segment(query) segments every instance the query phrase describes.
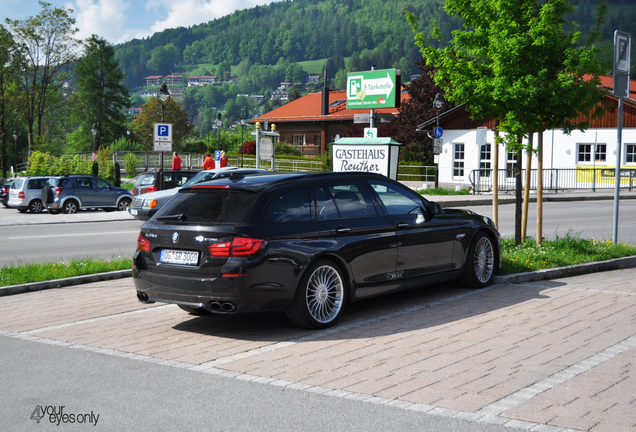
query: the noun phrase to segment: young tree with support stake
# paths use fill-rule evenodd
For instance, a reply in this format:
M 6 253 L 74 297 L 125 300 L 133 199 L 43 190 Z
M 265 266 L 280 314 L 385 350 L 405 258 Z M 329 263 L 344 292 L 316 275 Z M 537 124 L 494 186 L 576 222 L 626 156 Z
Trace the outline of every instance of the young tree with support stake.
M 520 0 L 513 2 L 502 0 L 446 0 L 445 12 L 465 19 L 464 30 L 453 31 L 453 38 L 445 48 L 437 49 L 427 44 L 425 36 L 419 32 L 415 15 L 407 11 L 407 18 L 415 33 L 416 42 L 429 64 L 437 68 L 434 79 L 447 93 L 447 98 L 458 104 L 467 102 L 472 118 L 494 117 L 499 120 L 497 131 L 506 133 L 499 138 L 512 151 L 519 155 L 523 147 L 523 138 L 533 131 L 544 130 L 554 126 L 563 128 L 567 134 L 575 128 L 583 130 L 587 127 L 587 122 L 576 123 L 580 113 L 588 114 L 598 109 L 602 94 L 598 86 L 600 82 L 598 77 L 604 66 L 597 56 L 597 50 L 592 46 L 593 38 L 585 46 L 575 47 L 581 35 L 577 31 L 565 32 L 563 16 L 573 11 L 568 0 Z M 519 158 L 516 176 L 517 186 L 517 208 L 515 222 L 515 244 L 521 244 L 521 158 Z M 436 27 L 433 37 L 442 41 L 440 29 Z M 493 206 L 496 206 L 495 198 L 497 191 L 493 189 Z M 493 171 L 497 177 L 497 159 Z M 601 7 L 599 21 L 604 16 Z M 537 242 L 542 242 L 539 232 Z M 587 73 L 591 79 L 583 79 Z M 543 145 L 539 142 L 539 153 Z

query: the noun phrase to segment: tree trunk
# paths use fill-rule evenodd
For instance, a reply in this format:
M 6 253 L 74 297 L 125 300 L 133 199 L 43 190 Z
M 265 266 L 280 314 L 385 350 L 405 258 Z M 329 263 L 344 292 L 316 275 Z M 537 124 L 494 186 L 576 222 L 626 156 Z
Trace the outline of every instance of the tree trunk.
M 543 205 L 542 201 L 543 197 L 543 134 L 544 130 L 541 130 L 538 135 L 537 154 L 538 163 L 537 164 L 537 221 L 536 238 L 537 246 L 541 246 L 542 242 Z
M 492 180 L 493 196 L 492 200 L 493 212 L 493 221 L 496 227 L 498 227 L 498 171 L 499 149 L 498 139 L 499 137 L 499 132 L 498 128 L 499 124 L 499 120 L 495 118 L 494 123 L 494 131 L 493 154 L 493 161 Z
M 528 146 L 526 153 L 527 157 L 525 183 L 523 203 L 522 225 L 521 232 L 521 243 L 525 242 L 527 234 L 528 215 L 529 199 L 531 184 L 531 165 L 532 159 L 533 137 L 533 132 L 529 133 Z
M 515 179 L 516 183 L 515 200 L 515 245 L 518 246 L 521 244 L 522 201 L 522 182 L 521 171 L 522 151 L 519 144 L 519 148 L 520 149 L 516 150 L 517 154 L 517 162 L 515 168 Z

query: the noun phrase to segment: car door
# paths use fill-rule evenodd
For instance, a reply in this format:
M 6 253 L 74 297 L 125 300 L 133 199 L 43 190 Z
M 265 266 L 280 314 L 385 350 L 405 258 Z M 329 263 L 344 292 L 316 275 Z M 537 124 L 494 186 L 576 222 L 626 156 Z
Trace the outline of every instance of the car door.
M 423 200 L 421 196 L 399 185 L 379 179 L 369 179 L 369 184 L 384 208 L 395 230 L 398 244 L 396 270 L 400 278 L 408 278 L 417 276 L 442 272 L 454 269 L 453 260 L 453 249 L 455 234 L 452 223 L 448 217 L 443 215 L 434 215 L 429 211 L 427 202 Z
M 316 218 L 341 245 L 340 253 L 350 267 L 356 289 L 355 296 L 361 297 L 378 293 L 379 286 L 384 284 L 386 289 L 390 289 L 395 276 L 397 253 L 397 242 L 393 226 L 387 217 L 379 212 L 361 181 L 344 180 L 340 182 L 314 185 L 314 191 L 316 207 Z
M 86 207 L 93 207 L 95 204 L 94 190 L 93 184 L 90 177 L 76 177 L 74 183 L 74 193 L 78 196 L 81 201 L 81 206 Z
M 94 205 L 97 207 L 105 206 L 106 207 L 114 207 L 116 204 L 118 193 L 109 183 L 104 180 L 100 178 L 93 178 L 92 180 L 94 192 Z

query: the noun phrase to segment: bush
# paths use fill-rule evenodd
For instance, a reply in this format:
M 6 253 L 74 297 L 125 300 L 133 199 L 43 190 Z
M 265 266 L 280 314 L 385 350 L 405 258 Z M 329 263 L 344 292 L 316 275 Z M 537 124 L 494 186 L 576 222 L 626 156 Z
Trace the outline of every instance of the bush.
M 299 156 L 303 156 L 302 151 L 295 146 L 283 141 L 284 142 L 277 142 L 275 148 L 275 156 L 284 155 Z
M 257 141 L 253 140 L 252 141 L 248 141 L 244 143 L 243 150 L 243 154 L 248 155 L 256 155 L 256 142 Z
M 98 176 L 99 174 L 99 163 L 96 161 L 94 161 L 92 165 L 92 170 L 91 174 L 94 176 Z
M 124 152 L 137 151 L 142 151 L 144 150 L 141 144 L 131 141 L 126 138 L 120 138 L 112 143 L 109 147 L 111 152 L 121 152 L 126 151 Z
M 133 153 L 129 153 L 129 154 L 125 156 L 124 161 L 125 159 L 125 169 L 128 177 L 131 178 L 136 176 L 136 168 L 139 161 L 138 157 Z
M 80 155 L 76 155 L 73 159 L 71 165 L 71 174 L 87 174 L 91 173 L 91 168 L 92 162 L 86 156 Z

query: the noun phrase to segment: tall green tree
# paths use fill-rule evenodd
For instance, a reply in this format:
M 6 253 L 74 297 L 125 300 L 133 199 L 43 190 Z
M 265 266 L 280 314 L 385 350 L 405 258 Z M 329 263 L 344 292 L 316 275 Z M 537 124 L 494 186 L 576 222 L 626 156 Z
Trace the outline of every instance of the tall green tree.
M 118 62 L 115 58 L 113 45 L 93 34 L 85 42 L 84 56 L 79 59 L 76 64 L 76 82 L 77 90 L 73 95 L 74 105 L 78 111 L 77 116 L 80 130 L 84 131 L 87 144 L 92 142 L 92 125 L 96 126 L 98 132 L 96 136 L 94 152 L 103 145 L 107 145 L 126 134 L 126 117 L 123 110 L 131 105 L 131 102 L 128 89 L 124 84 L 126 78 L 124 73 L 120 70 Z
M 80 44 L 73 36 L 78 31 L 75 27 L 75 19 L 71 17 L 73 10 L 54 7 L 49 3 L 39 1 L 42 10 L 38 15 L 22 20 L 6 20 L 7 26 L 14 40 L 19 56 L 17 80 L 20 96 L 20 106 L 27 129 L 29 157 L 37 138 L 44 133 L 44 120 L 46 112 L 54 110 L 60 106 L 51 102 L 51 100 L 61 100 L 58 96 L 61 92 L 66 80 L 65 70 L 77 57 Z
M 2 177 L 7 177 L 7 173 L 9 164 L 7 149 L 7 142 L 10 136 L 12 136 L 11 131 L 16 125 L 17 121 L 17 111 L 18 107 L 16 103 L 17 93 L 15 67 L 15 45 L 10 33 L 6 30 L 4 26 L 0 25 L 0 148 L 2 171 Z
M 416 16 L 407 11 L 407 19 L 415 33 L 416 43 L 429 64 L 435 67 L 435 80 L 447 93 L 447 98 L 458 104 L 465 103 L 473 118 L 495 117 L 499 119 L 498 129 L 506 133 L 501 139 L 510 150 L 520 154 L 523 145 L 522 138 L 549 125 L 557 125 L 567 132 L 575 128 L 584 129 L 587 125 L 576 121 L 580 113 L 589 114 L 597 108 L 602 95 L 597 86 L 600 82 L 598 76 L 604 67 L 591 43 L 577 47 L 580 35 L 577 31 L 565 31 L 564 15 L 573 11 L 570 0 L 519 0 L 512 2 L 505 0 L 446 0 L 445 12 L 464 19 L 464 29 L 454 31 L 452 38 L 444 48 L 435 48 L 428 43 L 424 34 L 419 31 Z M 517 166 L 517 208 L 515 222 L 515 243 L 521 243 L 521 157 Z M 431 35 L 441 43 L 446 43 L 437 27 Z M 584 79 L 585 74 L 590 74 L 592 79 Z
M 153 150 L 153 143 L 154 123 L 161 122 L 161 106 L 156 98 L 152 98 L 142 106 L 142 111 L 133 121 L 132 126 L 139 141 L 146 150 Z M 169 100 L 165 107 L 165 114 L 164 118 L 165 122 L 173 124 L 173 150 L 179 151 L 183 141 L 189 136 L 193 129 L 193 125 L 188 122 L 188 113 L 178 104 L 174 102 L 174 98 Z

